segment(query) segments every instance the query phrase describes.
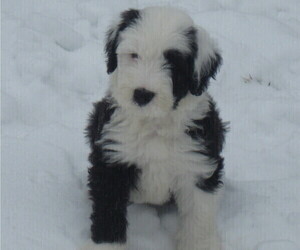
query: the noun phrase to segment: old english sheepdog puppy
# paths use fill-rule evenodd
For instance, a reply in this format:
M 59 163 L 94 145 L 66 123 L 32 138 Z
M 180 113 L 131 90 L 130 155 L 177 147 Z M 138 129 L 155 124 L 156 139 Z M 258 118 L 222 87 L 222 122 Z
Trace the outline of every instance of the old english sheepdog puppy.
M 225 127 L 220 118 L 212 97 L 206 92 L 210 79 L 214 77 L 222 61 L 219 50 L 206 31 L 195 25 L 188 15 L 177 9 L 166 7 L 152 7 L 139 10 L 131 9 L 121 13 L 119 20 L 111 26 L 107 34 L 105 50 L 107 57 L 107 71 L 110 76 L 110 86 L 104 99 L 94 105 L 87 129 L 87 134 L 91 148 L 89 176 L 90 195 L 93 205 L 91 232 L 91 241 L 85 249 L 110 250 L 126 250 L 127 206 L 131 203 L 143 203 L 161 205 L 171 200 L 177 205 L 179 216 L 179 227 L 176 239 L 177 250 L 220 250 L 221 246 L 215 223 L 218 189 L 222 183 L 223 158 L 220 154 L 224 140 Z

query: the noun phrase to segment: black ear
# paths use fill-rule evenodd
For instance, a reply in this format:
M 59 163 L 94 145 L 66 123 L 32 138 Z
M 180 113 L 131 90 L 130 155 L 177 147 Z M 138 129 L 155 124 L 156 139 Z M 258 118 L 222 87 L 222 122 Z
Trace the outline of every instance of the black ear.
M 209 83 L 210 78 L 216 79 L 215 78 L 216 74 L 218 71 L 222 63 L 222 59 L 221 55 L 217 52 L 215 52 L 213 56 L 209 56 L 208 60 L 207 60 L 203 62 L 199 71 L 194 73 L 193 81 L 190 87 L 190 90 L 191 94 L 198 96 L 202 94 L 207 88 Z
M 107 73 L 109 74 L 113 72 L 117 67 L 117 55 L 116 51 L 119 43 L 120 42 L 119 40 L 120 32 L 124 31 L 126 28 L 136 23 L 137 21 L 140 17 L 140 11 L 135 9 L 129 9 L 129 10 L 122 12 L 120 15 L 121 20 L 118 24 L 110 28 L 107 33 L 106 38 L 105 51 L 107 58 Z
M 199 71 L 194 73 L 194 76 L 193 81 L 190 87 L 190 90 L 191 94 L 198 96 L 202 94 L 207 88 L 209 83 L 210 78 L 216 79 L 215 78 L 217 73 L 223 61 L 221 55 L 217 52 L 215 52 L 213 56 L 209 56 L 208 60 L 202 63 L 201 68 Z

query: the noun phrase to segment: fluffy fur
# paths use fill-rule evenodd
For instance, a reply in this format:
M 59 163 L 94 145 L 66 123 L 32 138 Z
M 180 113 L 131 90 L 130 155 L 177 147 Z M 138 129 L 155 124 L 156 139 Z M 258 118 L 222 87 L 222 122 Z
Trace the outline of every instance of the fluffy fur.
M 177 204 L 181 223 L 177 238 L 177 250 L 220 250 L 221 246 L 217 234 L 215 218 L 218 189 L 222 183 L 223 159 L 221 153 L 224 140 L 225 126 L 220 119 L 215 103 L 206 91 L 210 78 L 214 77 L 222 61 L 220 54 L 215 44 L 203 29 L 195 25 L 190 17 L 180 10 L 163 7 L 153 7 L 140 10 L 129 10 L 121 13 L 120 18 L 108 31 L 105 50 L 107 57 L 107 71 L 110 75 L 110 86 L 105 98 L 94 105 L 87 129 L 87 135 L 92 151 L 89 158 L 92 166 L 89 170 L 89 179 L 90 195 L 93 202 L 91 237 L 96 245 L 85 249 L 114 250 L 119 243 L 122 247 L 126 245 L 126 207 L 131 202 L 137 203 L 164 204 L 172 198 Z

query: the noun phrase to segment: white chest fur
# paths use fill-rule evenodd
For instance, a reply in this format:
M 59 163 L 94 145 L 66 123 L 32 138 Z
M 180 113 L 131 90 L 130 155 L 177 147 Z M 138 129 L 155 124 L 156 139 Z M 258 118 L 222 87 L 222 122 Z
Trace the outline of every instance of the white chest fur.
M 171 116 L 158 119 L 130 117 L 121 109 L 117 109 L 113 115 L 110 122 L 104 126 L 104 132 L 103 137 L 100 142 L 107 140 L 111 140 L 117 142 L 104 144 L 104 149 L 108 149 L 108 157 L 111 162 L 123 162 L 135 165 L 141 170 L 138 183 L 137 190 L 132 191 L 131 196 L 131 201 L 138 203 L 144 203 L 161 204 L 165 202 L 169 199 L 178 177 L 186 174 L 190 174 L 195 176 L 211 174 L 214 169 L 211 165 L 207 164 L 206 156 L 192 152 L 200 149 L 202 143 L 193 141 L 185 132 L 188 122 L 192 120 L 186 113 Z M 201 114 L 198 110 L 197 114 L 199 119 Z

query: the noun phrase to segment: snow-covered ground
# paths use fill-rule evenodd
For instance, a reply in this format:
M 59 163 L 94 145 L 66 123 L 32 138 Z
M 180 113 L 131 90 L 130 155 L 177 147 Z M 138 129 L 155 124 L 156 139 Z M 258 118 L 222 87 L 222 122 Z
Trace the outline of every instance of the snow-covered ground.
M 2 0 L 2 205 L 2 250 L 51 250 L 56 249 L 69 250 L 78 249 L 89 236 L 89 222 L 90 207 L 86 186 L 88 149 L 83 136 L 87 115 L 91 108 L 91 103 L 101 98 L 107 86 L 107 78 L 104 61 L 103 44 L 104 34 L 109 23 L 119 11 L 132 7 L 137 8 L 157 4 L 170 4 L 187 10 L 196 22 L 208 30 L 217 40 L 223 52 L 224 64 L 215 82 L 211 83 L 210 91 L 217 101 L 223 118 L 231 123 L 224 154 L 226 161 L 226 175 L 224 196 L 221 203 L 219 225 L 225 250 L 300 250 L 300 46 L 300 0 L 172 0 L 168 1 L 134 0 Z M 157 211 L 152 207 L 132 205 L 129 209 L 129 238 L 131 250 L 173 250 L 172 234 L 176 231 L 176 212 Z

